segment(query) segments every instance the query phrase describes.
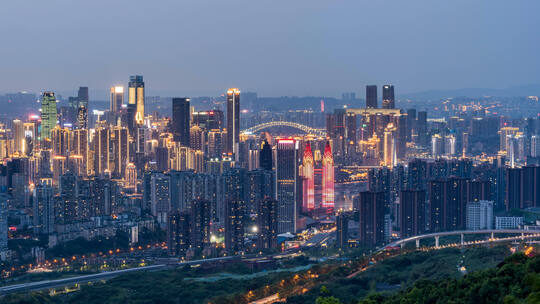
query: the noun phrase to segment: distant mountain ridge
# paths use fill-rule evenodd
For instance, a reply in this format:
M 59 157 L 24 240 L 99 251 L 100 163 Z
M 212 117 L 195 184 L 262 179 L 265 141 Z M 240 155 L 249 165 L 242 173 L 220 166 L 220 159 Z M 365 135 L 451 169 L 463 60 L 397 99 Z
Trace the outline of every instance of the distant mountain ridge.
M 418 92 L 398 95 L 401 98 L 428 99 L 437 99 L 453 97 L 475 97 L 490 96 L 507 97 L 540 96 L 540 84 L 530 84 L 528 85 L 515 86 L 503 89 L 481 88 L 467 88 L 448 90 L 429 90 Z

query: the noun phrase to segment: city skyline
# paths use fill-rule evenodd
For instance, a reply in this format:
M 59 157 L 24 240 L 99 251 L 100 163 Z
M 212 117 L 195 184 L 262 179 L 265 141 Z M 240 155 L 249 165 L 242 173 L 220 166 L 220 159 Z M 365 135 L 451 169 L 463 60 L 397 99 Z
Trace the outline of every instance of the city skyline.
M 538 37 L 540 2 L 470 1 L 397 0 L 332 2 L 325 0 L 276 1 L 98 0 L 87 2 L 60 0 L 29 0 L 2 4 L 0 30 L 4 44 L 0 51 L 0 296 L 6 304 L 33 303 L 316 303 L 536 303 L 540 296 L 540 156 L 540 41 Z

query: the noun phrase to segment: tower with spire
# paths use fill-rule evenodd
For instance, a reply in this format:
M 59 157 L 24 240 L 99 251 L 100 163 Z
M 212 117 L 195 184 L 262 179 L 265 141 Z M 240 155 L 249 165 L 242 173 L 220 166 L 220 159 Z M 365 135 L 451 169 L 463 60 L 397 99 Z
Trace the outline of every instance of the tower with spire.
M 322 202 L 321 207 L 326 208 L 334 208 L 334 203 L 335 199 L 334 192 L 334 163 L 333 159 L 332 150 L 329 142 L 327 141 L 324 152 L 322 162 Z

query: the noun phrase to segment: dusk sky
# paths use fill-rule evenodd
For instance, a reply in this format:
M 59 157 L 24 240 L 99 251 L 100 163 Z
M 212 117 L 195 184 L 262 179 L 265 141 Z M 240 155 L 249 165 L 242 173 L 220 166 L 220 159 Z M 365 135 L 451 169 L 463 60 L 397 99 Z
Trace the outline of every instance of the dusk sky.
M 0 92 L 56 90 L 75 92 L 78 86 L 89 86 L 91 90 L 105 91 L 113 84 L 127 84 L 129 75 L 142 74 L 149 92 L 165 96 L 175 94 L 190 95 L 217 94 L 229 87 L 238 87 L 245 91 L 255 91 L 264 96 L 299 95 L 318 95 L 337 96 L 346 91 L 363 92 L 366 84 L 394 83 L 397 94 L 427 90 L 478 87 L 501 88 L 517 85 L 540 83 L 540 0 L 521 1 L 421 0 L 406 1 L 364 0 L 339 1 L 321 0 L 215 0 L 99 0 L 85 1 L 63 0 L 2 1 L 0 8 Z

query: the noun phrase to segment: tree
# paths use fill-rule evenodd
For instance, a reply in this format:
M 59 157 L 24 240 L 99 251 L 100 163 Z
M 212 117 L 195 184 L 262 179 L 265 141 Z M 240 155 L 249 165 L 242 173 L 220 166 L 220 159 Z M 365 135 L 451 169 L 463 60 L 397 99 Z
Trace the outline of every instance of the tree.
M 318 297 L 316 300 L 316 304 L 341 304 L 341 302 L 336 298 L 332 296 L 330 297 Z

